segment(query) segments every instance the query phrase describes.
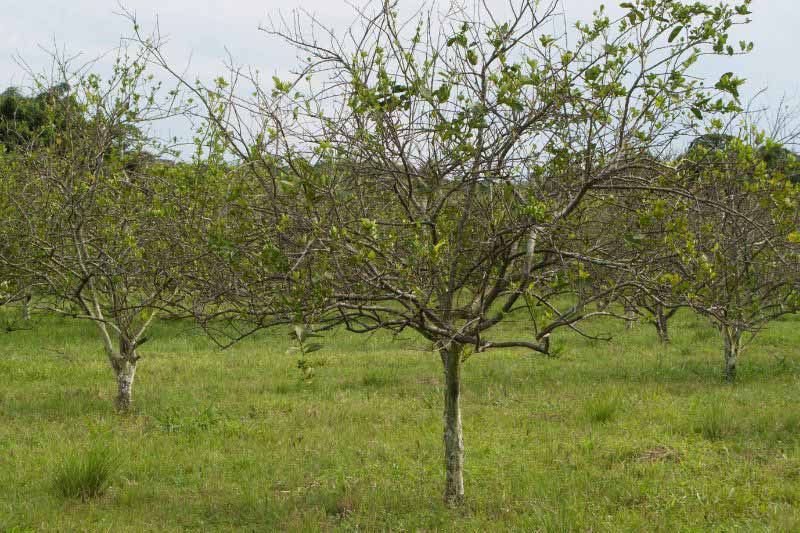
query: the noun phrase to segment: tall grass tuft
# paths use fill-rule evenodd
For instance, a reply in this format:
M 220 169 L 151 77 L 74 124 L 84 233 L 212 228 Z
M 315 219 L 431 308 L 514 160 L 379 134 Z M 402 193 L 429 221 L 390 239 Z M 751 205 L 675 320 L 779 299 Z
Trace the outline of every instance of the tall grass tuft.
M 611 421 L 616 417 L 622 406 L 622 402 L 620 398 L 616 396 L 602 396 L 598 395 L 585 402 L 583 409 L 584 414 L 590 422 L 603 424 Z
M 713 403 L 697 408 L 693 416 L 692 427 L 694 432 L 711 441 L 720 440 L 734 434 L 737 430 L 736 423 L 729 413 L 725 411 L 719 403 Z
M 113 477 L 119 466 L 118 457 L 107 448 L 96 446 L 86 451 L 77 451 L 67 458 L 57 467 L 54 478 L 54 488 L 59 495 L 65 498 L 74 498 L 86 501 L 103 495 L 110 485 Z

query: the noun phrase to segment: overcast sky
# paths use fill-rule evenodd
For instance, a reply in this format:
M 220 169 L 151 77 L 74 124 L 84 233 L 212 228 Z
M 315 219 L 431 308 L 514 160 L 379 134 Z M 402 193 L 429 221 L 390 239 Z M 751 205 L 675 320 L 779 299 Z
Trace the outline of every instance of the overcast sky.
M 174 63 L 184 65 L 191 56 L 190 73 L 206 80 L 223 72 L 227 49 L 239 64 L 258 68 L 263 74 L 286 73 L 293 63 L 294 53 L 287 47 L 269 38 L 257 29 L 268 17 L 290 12 L 299 6 L 314 13 L 332 27 L 341 28 L 353 18 L 353 9 L 343 0 L 123 0 L 125 7 L 136 13 L 143 28 L 152 28 L 157 16 L 163 33 L 170 35 L 169 57 Z M 24 71 L 13 60 L 19 55 L 38 73 L 49 65 L 49 57 L 39 46 L 52 49 L 54 43 L 70 52 L 80 52 L 87 58 L 98 56 L 114 49 L 120 43 L 120 36 L 131 31 L 128 21 L 116 14 L 121 10 L 116 0 L 0 0 L 0 86 L 0 90 L 9 85 L 26 85 Z M 709 77 L 732 69 L 750 82 L 744 94 L 754 94 L 758 89 L 769 88 L 768 101 L 776 101 L 783 93 L 796 99 L 800 94 L 800 81 L 797 55 L 800 48 L 800 0 L 754 0 L 752 24 L 737 31 L 734 42 L 743 39 L 754 41 L 756 47 L 751 55 L 737 58 L 727 63 L 707 66 Z M 568 20 L 587 19 L 601 0 L 563 0 Z M 402 0 L 401 6 L 412 8 L 421 4 L 420 0 Z M 605 1 L 608 6 L 618 6 L 619 0 Z M 490 5 L 494 2 L 505 3 L 501 0 L 487 0 Z

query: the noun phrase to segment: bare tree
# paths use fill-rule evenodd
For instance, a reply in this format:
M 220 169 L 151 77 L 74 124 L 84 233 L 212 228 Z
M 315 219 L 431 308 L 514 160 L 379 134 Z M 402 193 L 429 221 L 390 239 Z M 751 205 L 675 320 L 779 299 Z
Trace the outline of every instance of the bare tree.
M 226 311 L 259 326 L 287 320 L 284 311 L 276 312 L 274 290 L 281 285 L 313 300 L 297 312 L 319 330 L 341 325 L 354 332 L 413 330 L 429 341 L 441 359 L 444 377 L 445 502 L 455 505 L 464 499 L 464 449 L 460 410 L 461 366 L 470 354 L 517 347 L 548 354 L 550 336 L 561 327 L 581 331 L 581 321 L 614 312 L 594 305 L 633 285 L 622 250 L 615 250 L 608 225 L 597 208 L 628 190 L 654 188 L 667 167 L 658 158 L 697 116 L 734 108 L 720 93 L 734 92 L 740 82 L 730 74 L 711 88 L 690 74 L 694 63 L 705 54 L 736 54 L 726 43 L 729 28 L 745 18 L 749 1 L 712 8 L 696 3 L 635 1 L 625 5 L 622 15 L 612 20 L 601 7 L 590 22 L 566 32 L 556 2 L 517 1 L 496 9 L 481 1 L 469 6 L 449 5 L 401 18 L 395 1 L 375 3 L 358 12 L 357 22 L 339 37 L 309 14 L 276 21 L 264 30 L 296 48 L 301 64 L 293 80 L 278 79 L 268 88 L 254 75 L 235 68 L 211 89 L 183 82 L 205 106 L 209 126 L 261 194 L 243 194 L 246 212 L 271 213 L 262 220 L 277 229 L 250 232 L 246 249 L 271 249 L 275 262 L 252 262 L 253 253 L 231 253 L 210 271 L 227 273 L 219 296 Z M 151 59 L 181 78 L 161 53 L 160 38 L 139 38 L 151 46 Z M 248 99 L 234 89 L 244 84 L 256 94 Z
M 157 99 L 158 88 L 145 73 L 141 55 L 130 55 L 122 49 L 109 78 L 104 81 L 86 69 L 71 72 L 69 60 L 55 56 L 55 79 L 37 79 L 42 88 L 56 86 L 65 88 L 47 99 L 45 106 L 49 127 L 43 128 L 26 148 L 7 155 L 14 160 L 10 170 L 2 176 L 8 207 L 3 213 L 4 239 L 17 245 L 4 248 L 0 261 L 23 285 L 32 286 L 43 296 L 35 302 L 38 307 L 91 321 L 95 325 L 118 385 L 117 406 L 121 411 L 129 410 L 140 349 L 157 308 L 175 292 L 169 259 L 169 238 L 164 234 L 165 214 L 173 197 L 174 184 L 163 181 L 145 166 L 162 147 L 152 143 L 145 129 L 155 120 L 171 115 L 176 94 L 166 96 L 166 107 Z

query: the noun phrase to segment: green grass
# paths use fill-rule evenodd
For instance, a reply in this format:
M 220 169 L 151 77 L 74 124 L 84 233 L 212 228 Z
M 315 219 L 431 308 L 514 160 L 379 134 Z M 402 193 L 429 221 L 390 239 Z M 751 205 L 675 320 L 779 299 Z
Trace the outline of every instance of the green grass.
M 84 501 L 102 496 L 110 485 L 118 464 L 117 459 L 109 449 L 98 445 L 96 445 L 88 450 L 75 452 L 70 455 L 57 467 L 53 482 L 56 493 L 65 498 L 77 498 Z
M 609 344 L 560 333 L 561 357 L 546 358 L 515 350 L 473 355 L 465 364 L 463 397 L 467 503 L 455 511 L 442 505 L 442 383 L 439 356 L 425 351 L 419 339 L 335 334 L 317 355 L 325 361 L 309 380 L 302 380 L 296 357 L 285 355 L 289 340 L 284 331 L 264 334 L 221 353 L 188 324 L 160 323 L 144 348 L 135 386 L 133 414 L 121 417 L 114 412 L 115 383 L 90 324 L 52 317 L 37 317 L 31 329 L 0 335 L 0 530 L 125 531 L 160 530 L 351 530 L 554 531 L 587 530 L 791 531 L 800 529 L 800 357 L 800 322 L 793 318 L 776 323 L 746 348 L 736 385 L 723 382 L 720 343 L 712 327 L 686 313 L 670 322 L 673 345 L 662 349 L 652 328 L 612 326 L 616 337 Z M 96 448 L 113 450 L 118 462 L 103 495 L 85 500 L 63 497 L 52 487 L 66 457 Z
M 596 423 L 607 423 L 612 421 L 618 414 L 622 407 L 622 402 L 617 396 L 599 396 L 591 398 L 584 403 L 584 409 L 587 419 Z

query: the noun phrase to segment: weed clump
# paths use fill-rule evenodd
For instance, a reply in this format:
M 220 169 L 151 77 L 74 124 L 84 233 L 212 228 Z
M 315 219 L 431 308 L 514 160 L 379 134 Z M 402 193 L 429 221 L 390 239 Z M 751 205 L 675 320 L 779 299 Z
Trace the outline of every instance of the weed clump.
M 86 451 L 74 453 L 68 457 L 57 467 L 54 477 L 54 488 L 59 495 L 65 498 L 87 500 L 101 496 L 106 492 L 118 467 L 118 460 L 116 455 L 107 448 L 97 446 Z
M 585 403 L 583 407 L 584 414 L 590 422 L 604 424 L 612 421 L 617 415 L 622 407 L 622 402 L 617 396 L 596 396 Z
M 692 428 L 694 432 L 711 441 L 721 440 L 735 433 L 737 429 L 734 421 L 719 403 L 712 403 L 695 411 L 692 422 Z

